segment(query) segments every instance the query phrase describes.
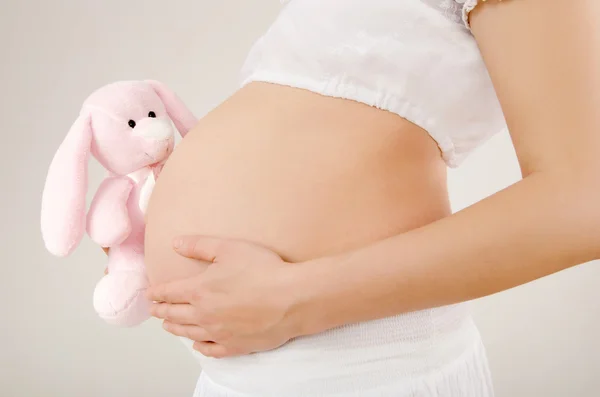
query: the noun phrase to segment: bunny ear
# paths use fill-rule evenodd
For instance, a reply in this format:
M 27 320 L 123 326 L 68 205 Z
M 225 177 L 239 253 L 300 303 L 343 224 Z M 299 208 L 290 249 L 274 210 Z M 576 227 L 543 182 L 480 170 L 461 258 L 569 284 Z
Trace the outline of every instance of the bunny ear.
M 196 118 L 177 95 L 163 83 L 153 80 L 145 80 L 151 86 L 160 98 L 164 105 L 170 118 L 171 118 L 182 137 L 186 135 L 189 130 L 195 126 L 197 122 Z
M 41 222 L 42 235 L 47 249 L 56 256 L 67 256 L 77 247 L 85 231 L 86 196 L 88 173 L 88 161 L 90 153 L 92 136 L 90 115 L 80 115 L 72 126 L 67 135 L 55 154 L 49 168 L 42 197 Z

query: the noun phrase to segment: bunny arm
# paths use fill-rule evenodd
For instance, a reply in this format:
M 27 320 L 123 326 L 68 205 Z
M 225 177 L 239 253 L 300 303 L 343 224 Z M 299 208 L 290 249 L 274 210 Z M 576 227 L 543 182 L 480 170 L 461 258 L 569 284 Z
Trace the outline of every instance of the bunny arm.
M 102 247 L 111 247 L 121 243 L 131 234 L 132 226 L 127 206 L 127 203 L 135 183 L 130 178 L 121 176 L 113 176 L 105 179 L 101 184 L 92 201 L 87 216 L 87 231 L 91 239 Z

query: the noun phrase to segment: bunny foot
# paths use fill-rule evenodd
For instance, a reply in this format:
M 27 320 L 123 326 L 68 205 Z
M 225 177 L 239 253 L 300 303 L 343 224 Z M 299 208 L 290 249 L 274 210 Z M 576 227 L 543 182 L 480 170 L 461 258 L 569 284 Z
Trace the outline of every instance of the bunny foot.
M 120 271 L 118 272 L 112 272 L 102 278 L 98 283 L 95 289 L 93 299 L 94 307 L 99 316 L 105 321 L 110 324 L 128 327 L 135 326 L 140 324 L 150 317 L 149 311 L 150 303 L 146 298 L 144 294 L 148 284 L 145 274 L 133 271 Z

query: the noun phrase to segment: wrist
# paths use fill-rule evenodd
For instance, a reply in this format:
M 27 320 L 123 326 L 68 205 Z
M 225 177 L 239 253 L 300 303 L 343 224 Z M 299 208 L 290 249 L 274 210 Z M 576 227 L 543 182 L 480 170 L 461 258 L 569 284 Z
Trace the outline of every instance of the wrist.
M 335 301 L 331 298 L 335 292 L 333 288 L 329 287 L 329 275 L 337 259 L 326 257 L 299 263 L 291 264 L 286 268 L 285 283 L 285 292 L 287 299 L 285 320 L 292 337 L 307 336 L 325 331 L 336 326 L 333 322 L 330 302 Z

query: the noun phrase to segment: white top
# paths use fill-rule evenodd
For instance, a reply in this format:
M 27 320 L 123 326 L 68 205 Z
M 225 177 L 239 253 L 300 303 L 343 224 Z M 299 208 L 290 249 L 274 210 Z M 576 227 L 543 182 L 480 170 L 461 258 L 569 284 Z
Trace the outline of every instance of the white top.
M 476 42 L 466 23 L 468 12 L 476 6 L 477 0 L 281 0 L 287 3 L 270 28 L 253 46 L 242 70 L 242 85 L 252 81 L 266 81 L 307 89 L 326 95 L 355 100 L 393 112 L 422 127 L 437 141 L 447 165 L 455 168 L 476 148 L 493 135 L 507 128 L 504 116 Z

